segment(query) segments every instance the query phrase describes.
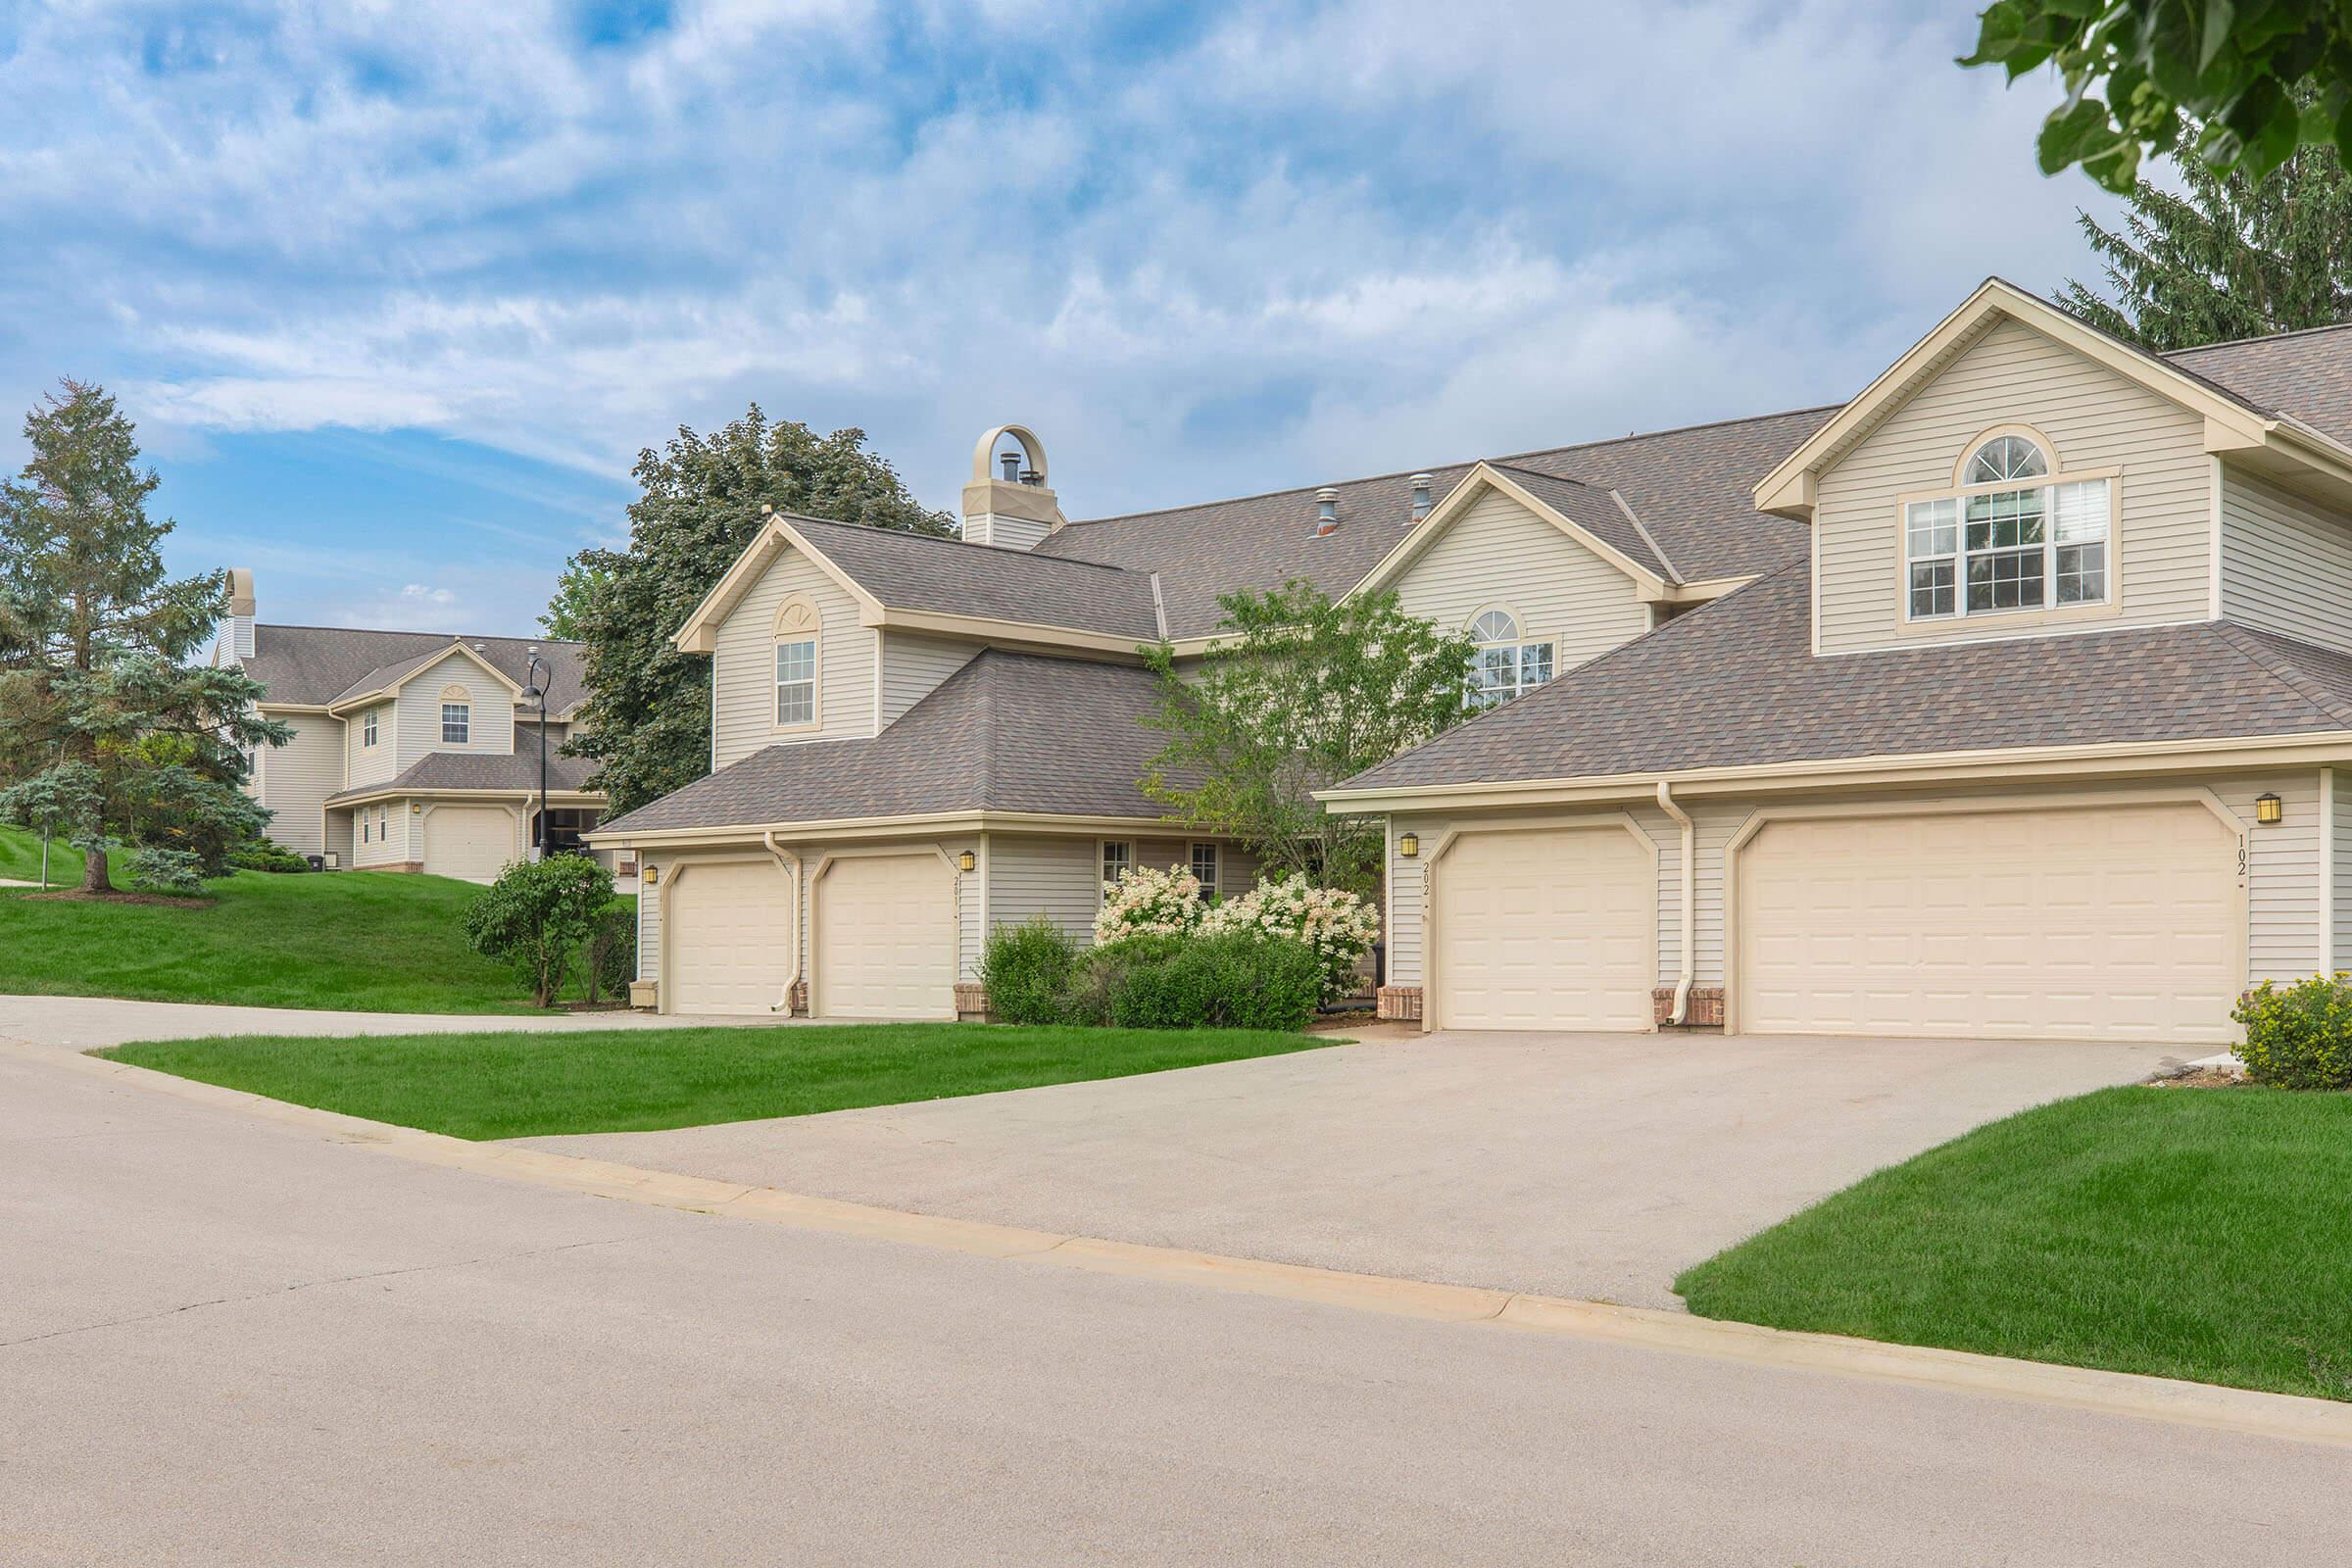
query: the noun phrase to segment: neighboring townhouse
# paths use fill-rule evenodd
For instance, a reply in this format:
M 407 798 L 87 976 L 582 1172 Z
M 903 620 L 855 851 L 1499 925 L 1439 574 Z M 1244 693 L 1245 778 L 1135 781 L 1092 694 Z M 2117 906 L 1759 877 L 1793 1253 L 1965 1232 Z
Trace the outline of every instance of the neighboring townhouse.
M 1106 880 L 1126 865 L 1189 866 L 1217 894 L 1246 890 L 1258 870 L 1238 844 L 1183 832 L 1136 785 L 1162 738 L 1141 722 L 1156 700 L 1140 649 L 1166 640 L 1182 662 L 1199 659 L 1218 624 L 1220 593 L 1306 578 L 1333 594 L 1394 587 L 1405 608 L 1480 639 L 1480 700 L 1501 703 L 1803 555 L 1804 526 L 1753 509 L 1752 480 L 1829 416 L 1823 409 L 1101 521 L 1064 521 L 1035 433 L 1007 425 L 981 438 L 963 499 L 964 538 L 949 541 L 778 514 L 675 634 L 678 647 L 713 660 L 711 774 L 600 828 L 594 842 L 641 855 L 640 971 L 664 1010 L 921 1017 L 978 1011 L 977 967 L 987 930 L 1042 915 L 1086 941 Z
M 546 704 L 548 843 L 552 849 L 577 849 L 606 802 L 585 783 L 591 764 L 559 755 L 584 695 L 580 644 L 566 642 L 259 623 L 252 572 L 232 567 L 230 612 L 214 654 L 215 663 L 235 663 L 266 688 L 259 710 L 292 727 L 290 742 L 255 754 L 247 791 L 271 811 L 271 840 L 335 869 L 398 870 L 487 882 L 535 843 L 541 797 L 540 704 L 524 699 L 534 653 L 550 670 Z
M 1753 506 L 1805 528 L 1792 563 L 1327 794 L 1330 805 L 1389 815 L 1390 1012 L 1446 1028 L 1636 1029 L 1679 1021 L 1745 1032 L 2232 1042 L 2231 1005 L 2246 986 L 2352 964 L 2352 329 L 2324 329 L 2155 357 L 2116 341 L 1997 279 L 1987 283 L 1859 396 L 1754 469 Z

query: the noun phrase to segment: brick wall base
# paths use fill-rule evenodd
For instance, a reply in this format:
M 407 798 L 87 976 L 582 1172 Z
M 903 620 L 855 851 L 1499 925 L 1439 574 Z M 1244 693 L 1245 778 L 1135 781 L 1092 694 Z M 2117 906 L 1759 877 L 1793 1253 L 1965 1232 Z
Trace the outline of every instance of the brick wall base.
M 383 862 L 362 866 L 356 866 L 352 869 L 366 871 L 421 874 L 424 869 L 422 861 Z
M 1420 986 L 1383 986 L 1378 990 L 1376 998 L 1376 1017 L 1384 1021 L 1420 1022 L 1423 1017 L 1423 992 Z
M 796 1016 L 806 1014 L 808 1009 L 808 988 L 806 980 L 794 982 L 787 992 L 788 1014 Z
M 1690 991 L 1684 1028 L 1722 1028 L 1724 1021 L 1724 990 L 1721 986 L 1707 987 L 1695 986 Z M 1653 989 L 1653 1020 L 1659 1028 L 1677 1027 L 1669 1023 L 1673 1008 L 1675 987 L 1667 986 Z
M 957 1018 L 963 1021 L 986 1021 L 989 1011 L 988 1000 L 984 987 L 978 983 L 958 982 L 954 987 L 955 1003 Z

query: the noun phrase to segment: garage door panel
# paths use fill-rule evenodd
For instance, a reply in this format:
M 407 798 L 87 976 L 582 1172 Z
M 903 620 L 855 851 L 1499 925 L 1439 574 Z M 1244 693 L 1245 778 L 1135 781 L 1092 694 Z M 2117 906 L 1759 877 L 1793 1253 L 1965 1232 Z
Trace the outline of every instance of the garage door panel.
M 1646 849 L 1619 826 L 1467 834 L 1454 842 L 1436 874 L 1437 940 L 1433 952 L 1439 1024 L 1447 1028 L 1647 1029 L 1653 967 L 1655 866 Z
M 663 936 L 668 986 L 663 1007 L 673 1012 L 756 1015 L 779 1011 L 794 968 L 790 877 L 774 859 L 689 864 L 675 869 L 663 899 Z
M 956 938 L 953 878 L 938 856 L 927 851 L 919 854 L 844 858 L 831 864 L 818 884 L 819 912 L 816 924 L 816 1005 L 828 1016 L 859 1018 L 953 1018 Z
M 1741 1027 L 1759 1031 L 2230 1041 L 2241 948 L 2235 835 L 2200 805 L 2157 805 L 1790 820 L 1769 823 L 1741 850 L 1736 872 L 1741 930 Z
M 423 818 L 425 869 L 432 874 L 485 883 L 492 882 L 516 856 L 517 817 L 512 810 L 493 807 L 442 806 L 433 808 Z

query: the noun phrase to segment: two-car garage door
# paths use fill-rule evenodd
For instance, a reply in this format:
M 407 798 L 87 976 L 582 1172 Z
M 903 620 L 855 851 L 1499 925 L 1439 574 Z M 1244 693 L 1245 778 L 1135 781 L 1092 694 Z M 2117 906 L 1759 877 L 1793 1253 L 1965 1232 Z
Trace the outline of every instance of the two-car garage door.
M 845 855 L 810 867 L 813 952 L 810 1004 L 821 1016 L 853 1018 L 939 1018 L 955 1016 L 956 931 L 953 877 L 940 855 L 927 849 L 916 854 Z M 662 898 L 665 1007 L 672 1012 L 760 1014 L 780 1011 L 796 968 L 791 876 L 772 857 L 680 864 Z
M 1736 856 L 1740 995 L 1735 1021 L 1742 1031 L 2001 1038 L 2115 1038 L 2226 1043 L 2235 1038 L 2228 1014 L 2238 990 L 2242 934 L 2235 833 L 2201 804 L 2180 802 L 2073 808 L 1800 817 L 1767 822 Z

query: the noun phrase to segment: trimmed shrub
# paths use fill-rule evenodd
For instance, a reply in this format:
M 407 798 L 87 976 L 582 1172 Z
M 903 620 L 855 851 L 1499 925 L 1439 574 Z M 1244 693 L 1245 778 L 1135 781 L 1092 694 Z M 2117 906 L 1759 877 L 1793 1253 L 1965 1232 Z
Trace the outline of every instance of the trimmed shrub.
M 1360 985 L 1357 968 L 1380 934 L 1379 914 L 1366 900 L 1350 892 L 1315 886 L 1300 877 L 1293 876 L 1262 884 L 1208 910 L 1200 929 L 1207 935 L 1241 932 L 1292 938 L 1316 954 L 1324 973 L 1318 1001 L 1324 1004 L 1353 993 Z
M 275 873 L 306 873 L 310 868 L 308 860 L 302 856 L 269 840 L 253 840 L 235 846 L 226 854 L 226 864 L 240 869 Z
M 1241 1028 L 1301 1030 L 1313 1017 L 1323 984 L 1325 964 L 1314 951 L 1293 937 L 1233 932 L 1182 940 L 1162 954 L 1130 956 L 1122 965 L 1108 996 L 1108 1021 L 1123 1028 Z
M 2231 1016 L 2245 1027 L 2246 1041 L 2237 1051 L 2254 1082 L 2294 1090 L 2352 1090 L 2352 985 L 2345 974 L 2312 976 L 2282 989 L 2268 980 L 2243 997 Z
M 132 886 L 154 893 L 186 897 L 202 896 L 205 867 L 201 857 L 194 852 L 141 845 L 128 850 L 126 858 Z
M 1050 1024 L 1063 1021 L 1063 1000 L 1077 956 L 1074 942 L 1065 931 L 1042 914 L 1018 925 L 996 925 L 988 935 L 979 971 L 993 1016 L 1010 1024 Z
M 587 942 L 584 966 L 586 1002 L 593 1005 L 605 995 L 623 999 L 636 972 L 636 933 L 635 910 L 626 903 L 616 903 L 604 911 Z
M 1163 872 L 1146 866 L 1122 870 L 1115 881 L 1104 884 L 1101 910 L 1095 920 L 1094 933 L 1097 945 L 1108 946 L 1134 936 L 1181 936 L 1194 930 L 1202 922 L 1201 884 L 1191 871 L 1177 866 Z
M 483 956 L 507 961 L 532 993 L 535 1006 L 550 1007 L 561 994 L 574 958 L 615 902 L 612 872 L 586 856 L 557 855 L 536 862 L 514 861 L 468 906 L 464 924 L 468 945 Z
M 1101 1027 L 1112 1025 L 1117 1001 L 1135 970 L 1166 962 L 1188 943 L 1185 936 L 1155 933 L 1132 936 L 1089 949 L 1076 956 L 1059 1000 L 1061 1022 Z

